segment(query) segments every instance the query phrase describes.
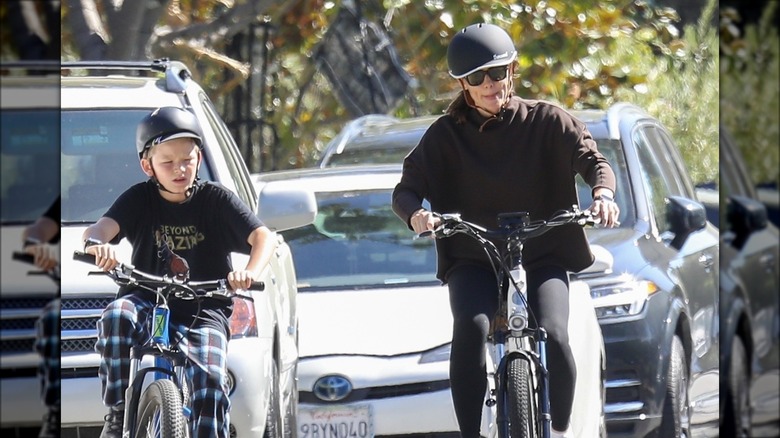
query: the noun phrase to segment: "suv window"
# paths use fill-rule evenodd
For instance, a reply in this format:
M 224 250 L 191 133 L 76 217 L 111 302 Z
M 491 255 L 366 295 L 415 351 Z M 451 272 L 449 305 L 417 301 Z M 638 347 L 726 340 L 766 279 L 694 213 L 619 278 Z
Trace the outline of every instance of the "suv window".
M 0 200 L 2 204 L 2 223 L 6 225 L 11 224 L 22 224 L 34 221 L 48 208 L 56 197 L 59 185 L 60 165 L 57 155 L 60 132 L 59 110 L 49 110 L 3 109 L 1 118 L 0 163 L 2 174 L 0 188 Z
M 96 222 L 119 195 L 130 186 L 147 178 L 140 167 L 135 145 L 135 135 L 137 123 L 148 113 L 149 109 L 101 109 L 97 110 L 78 110 L 62 111 L 61 146 L 60 164 L 61 168 L 62 222 Z M 206 180 L 212 179 L 208 164 L 204 162 L 201 166 L 199 173 L 200 178 Z
M 646 126 L 634 131 L 633 140 L 636 146 L 639 161 L 643 171 L 644 184 L 650 203 L 650 209 L 655 221 L 659 233 L 669 232 L 669 226 L 666 216 L 666 204 L 668 195 L 684 195 L 684 190 L 679 184 L 681 183 L 675 174 L 676 165 L 669 162 L 670 157 L 665 157 L 666 154 L 657 152 L 665 152 L 665 148 L 652 143 L 660 140 L 655 132 L 656 128 Z
M 247 177 L 248 173 L 241 166 L 245 167 L 244 158 L 240 155 L 232 136 L 222 121 L 212 103 L 205 95 L 201 95 L 201 102 L 206 118 L 211 126 L 221 150 L 221 154 L 226 158 L 226 163 L 231 179 L 235 182 L 237 194 L 250 208 L 254 209 L 256 204 L 256 198 L 253 192 L 253 185 Z

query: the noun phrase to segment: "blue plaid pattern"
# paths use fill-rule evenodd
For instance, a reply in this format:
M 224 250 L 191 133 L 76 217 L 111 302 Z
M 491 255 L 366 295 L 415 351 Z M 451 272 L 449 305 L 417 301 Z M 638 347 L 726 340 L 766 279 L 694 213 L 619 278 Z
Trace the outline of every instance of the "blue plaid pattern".
M 227 354 L 228 335 L 223 331 L 199 324 L 192 328 L 172 324 L 169 328 L 171 336 L 188 358 L 186 369 L 190 385 L 193 417 L 191 423 L 192 437 L 229 438 L 229 416 L 230 402 L 228 397 Z M 128 385 L 130 361 L 129 356 L 131 346 L 144 343 L 151 335 L 149 322 L 154 304 L 134 295 L 127 295 L 110 303 L 104 310 L 98 324 L 98 340 L 94 348 L 102 357 L 98 375 L 101 379 L 103 403 L 107 406 L 115 406 L 124 402 L 124 394 Z
M 41 358 L 38 369 L 41 393 L 41 398 L 45 405 L 51 408 L 59 408 L 60 404 L 60 319 L 61 303 L 59 298 L 54 298 L 44 307 L 40 316 L 36 323 L 37 336 L 34 344 L 34 348 Z

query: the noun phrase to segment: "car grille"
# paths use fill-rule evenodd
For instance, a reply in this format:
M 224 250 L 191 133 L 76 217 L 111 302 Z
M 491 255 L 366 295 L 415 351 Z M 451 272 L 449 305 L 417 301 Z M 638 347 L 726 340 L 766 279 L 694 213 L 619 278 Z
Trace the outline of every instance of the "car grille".
M 97 337 L 97 322 L 104 308 L 114 299 L 116 295 L 112 294 L 108 296 L 88 297 L 62 298 L 61 331 L 61 354 L 73 354 L 94 353 L 94 347 Z
M 24 353 L 29 353 L 33 351 L 36 334 L 36 322 L 39 318 L 43 308 L 51 299 L 46 297 L 23 297 L 19 298 L 3 298 L 0 302 L 0 332 L 2 336 L 0 343 L 3 356 Z
M 450 386 L 449 380 L 443 380 L 441 381 L 427 382 L 399 385 L 365 388 L 353 390 L 347 397 L 338 401 L 338 403 L 347 403 L 366 400 L 375 400 L 400 397 L 416 395 L 426 393 L 449 390 Z M 299 403 L 318 404 L 322 405 L 331 403 L 320 399 L 309 391 L 299 391 Z

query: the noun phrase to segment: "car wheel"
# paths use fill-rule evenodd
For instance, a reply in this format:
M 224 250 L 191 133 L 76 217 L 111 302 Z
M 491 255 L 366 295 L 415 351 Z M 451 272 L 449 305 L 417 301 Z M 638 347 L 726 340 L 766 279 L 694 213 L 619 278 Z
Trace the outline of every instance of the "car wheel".
M 266 422 L 264 434 L 264 438 L 283 438 L 283 427 L 281 415 L 280 397 L 279 390 L 279 382 L 280 380 L 278 367 L 275 360 L 272 363 L 272 378 L 270 383 L 271 389 L 271 393 L 269 399 L 269 404 L 266 418 Z
M 658 437 L 689 437 L 689 427 L 690 415 L 688 397 L 688 375 L 682 342 L 678 336 L 674 336 L 671 343 L 670 360 L 666 381 L 665 396 L 663 406 L 663 415 Z
M 749 369 L 746 349 L 740 337 L 734 336 L 731 349 L 727 391 L 725 395 L 725 406 L 723 427 L 720 432 L 725 436 L 740 438 L 747 438 L 751 436 L 751 423 L 749 401 Z

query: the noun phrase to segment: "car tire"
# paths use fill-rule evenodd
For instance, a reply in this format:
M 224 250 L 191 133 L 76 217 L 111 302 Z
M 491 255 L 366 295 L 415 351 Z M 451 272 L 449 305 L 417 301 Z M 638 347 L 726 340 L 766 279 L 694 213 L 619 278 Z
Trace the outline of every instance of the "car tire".
M 749 396 L 749 368 L 746 348 L 740 337 L 735 335 L 732 342 L 728 378 L 728 386 L 724 395 L 725 403 L 724 419 L 721 430 L 723 436 L 739 438 L 749 438 L 751 434 L 751 418 Z
M 280 379 L 278 367 L 275 360 L 272 363 L 271 383 L 270 381 L 271 391 L 269 401 L 264 434 L 263 438 L 283 438 L 284 434 L 280 405 L 279 383 Z
M 679 337 L 675 335 L 672 339 L 670 353 L 670 359 L 665 388 L 662 419 L 658 437 L 689 437 L 690 413 L 688 387 L 688 376 L 683 345 Z

